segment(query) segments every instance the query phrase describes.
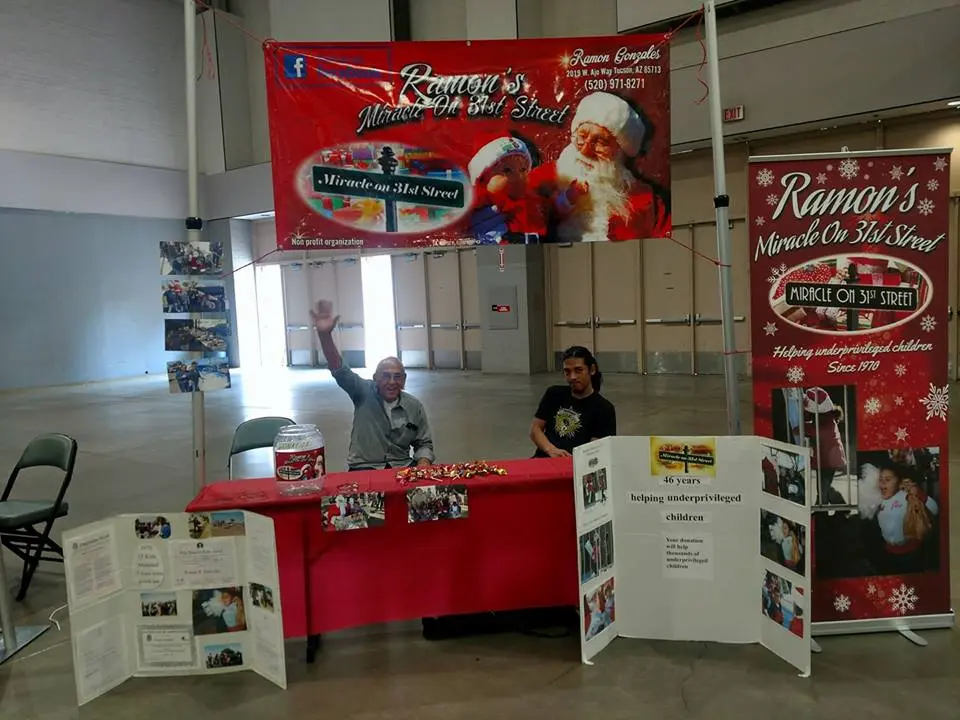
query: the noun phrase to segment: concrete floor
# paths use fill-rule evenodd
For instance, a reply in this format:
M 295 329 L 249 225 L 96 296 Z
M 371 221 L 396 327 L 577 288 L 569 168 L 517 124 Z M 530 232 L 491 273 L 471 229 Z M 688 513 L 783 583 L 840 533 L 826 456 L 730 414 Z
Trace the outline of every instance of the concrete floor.
M 420 638 L 419 623 L 369 628 L 328 636 L 315 666 L 303 663 L 303 641 L 288 642 L 288 692 L 283 692 L 250 673 L 192 679 L 133 680 L 78 712 L 76 707 L 68 622 L 62 609 L 54 616 L 61 624 L 0 669 L 0 717 L 11 720 L 163 717 L 174 711 L 184 718 L 260 720 L 298 716 L 372 719 L 489 718 L 613 719 L 838 718 L 954 719 L 960 717 L 960 635 L 953 631 L 925 631 L 930 646 L 919 649 L 895 634 L 822 638 L 823 654 L 814 657 L 814 677 L 806 681 L 761 647 L 617 640 L 592 667 L 580 666 L 576 637 L 550 640 L 512 634 L 428 644 Z M 177 511 L 192 498 L 190 398 L 168 395 L 165 379 L 153 377 L 129 381 L 0 394 L 0 468 L 11 468 L 25 443 L 37 433 L 60 430 L 77 438 L 81 450 L 70 496 L 71 512 L 59 530 L 121 512 Z M 543 388 L 557 378 L 486 377 L 476 373 L 411 373 L 408 389 L 425 401 L 432 423 L 441 460 L 496 459 L 530 454 L 527 427 Z M 222 478 L 231 430 L 243 419 L 279 413 L 326 429 L 330 468 L 343 467 L 352 406 L 322 370 L 239 377 L 233 391 L 207 395 L 208 474 L 211 479 Z M 617 404 L 620 434 L 724 434 L 726 427 L 720 378 L 606 377 L 605 394 Z M 16 615 L 21 623 L 42 622 L 66 601 L 61 567 L 43 566 Z M 31 492 L 48 495 L 56 485 L 43 476 Z M 265 457 L 239 470 L 264 475 Z M 749 387 L 742 387 L 742 409 L 749 429 Z M 954 560 L 953 596 L 959 596 L 960 575 Z M 19 570 L 19 562 L 7 555 L 11 581 Z M 949 467 L 954 478 L 958 454 L 955 450 Z

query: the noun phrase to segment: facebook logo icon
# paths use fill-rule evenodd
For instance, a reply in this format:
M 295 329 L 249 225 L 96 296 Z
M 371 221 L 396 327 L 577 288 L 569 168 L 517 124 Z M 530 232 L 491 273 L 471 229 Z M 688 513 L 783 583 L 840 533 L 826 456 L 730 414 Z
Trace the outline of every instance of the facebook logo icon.
M 299 55 L 285 55 L 283 60 L 285 76 L 288 78 L 300 79 L 305 77 L 307 72 L 306 63 L 306 57 Z

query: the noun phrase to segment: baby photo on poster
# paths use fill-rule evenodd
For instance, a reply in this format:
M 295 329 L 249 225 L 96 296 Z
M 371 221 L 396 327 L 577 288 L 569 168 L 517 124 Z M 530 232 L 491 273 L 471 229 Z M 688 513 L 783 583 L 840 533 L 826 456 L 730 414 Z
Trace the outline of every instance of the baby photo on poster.
M 760 547 L 762 556 L 800 575 L 805 576 L 805 567 L 806 527 L 800 523 L 794 522 L 766 510 L 760 510 Z
M 804 592 L 802 588 L 772 572 L 764 571 L 761 594 L 762 598 L 762 614 L 771 621 L 800 638 L 803 638 L 804 610 Z
M 614 562 L 614 545 L 613 524 L 612 520 L 596 528 L 588 531 L 580 536 L 579 540 L 581 569 L 581 584 L 586 583 L 610 569 Z
M 246 615 L 242 590 L 238 587 L 222 588 L 194 591 L 192 597 L 193 630 L 195 635 L 210 635 L 234 632 L 241 632 L 247 630 Z
M 856 470 L 857 405 L 855 386 L 778 387 L 772 391 L 773 438 L 782 442 L 811 448 L 811 480 L 814 494 L 813 503 L 815 507 L 836 506 L 856 506 L 857 479 Z
M 763 491 L 769 495 L 782 498 L 801 506 L 805 506 L 806 500 L 806 486 L 805 473 L 807 461 L 805 456 L 768 445 L 761 445 L 761 463 Z
M 856 499 L 858 512 L 819 517 L 814 538 L 817 556 L 817 573 L 820 578 L 838 578 L 916 574 L 939 571 L 941 564 L 940 526 L 941 522 L 942 460 L 939 447 L 922 447 L 862 451 L 858 454 L 859 470 Z

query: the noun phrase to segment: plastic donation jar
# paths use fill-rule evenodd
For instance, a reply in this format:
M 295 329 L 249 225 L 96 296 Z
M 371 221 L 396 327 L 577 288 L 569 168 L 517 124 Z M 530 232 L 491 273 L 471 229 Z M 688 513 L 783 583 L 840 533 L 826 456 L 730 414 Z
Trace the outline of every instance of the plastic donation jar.
M 282 495 L 298 495 L 316 493 L 322 490 L 325 472 L 325 447 L 323 435 L 315 425 L 293 425 L 281 428 L 274 441 L 275 476 Z

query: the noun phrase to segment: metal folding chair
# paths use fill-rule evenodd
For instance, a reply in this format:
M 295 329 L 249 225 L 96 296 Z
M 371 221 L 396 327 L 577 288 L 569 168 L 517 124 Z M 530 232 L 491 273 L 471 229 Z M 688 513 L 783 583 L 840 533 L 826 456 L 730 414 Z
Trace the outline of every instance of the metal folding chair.
M 296 424 L 292 419 L 276 416 L 269 416 L 249 420 L 242 423 L 236 428 L 228 457 L 228 478 L 232 481 L 232 459 L 235 455 L 256 449 L 272 447 L 277 434 L 284 427 Z
M 40 561 L 63 562 L 63 549 L 49 537 L 55 519 L 68 515 L 68 505 L 64 498 L 73 474 L 77 452 L 77 441 L 64 434 L 43 434 L 30 441 L 13 470 L 0 497 L 0 542 L 24 562 L 19 592 L 16 597 L 17 601 L 23 600 Z M 55 467 L 65 472 L 58 494 L 54 500 L 19 500 L 9 498 L 21 470 L 38 467 Z

